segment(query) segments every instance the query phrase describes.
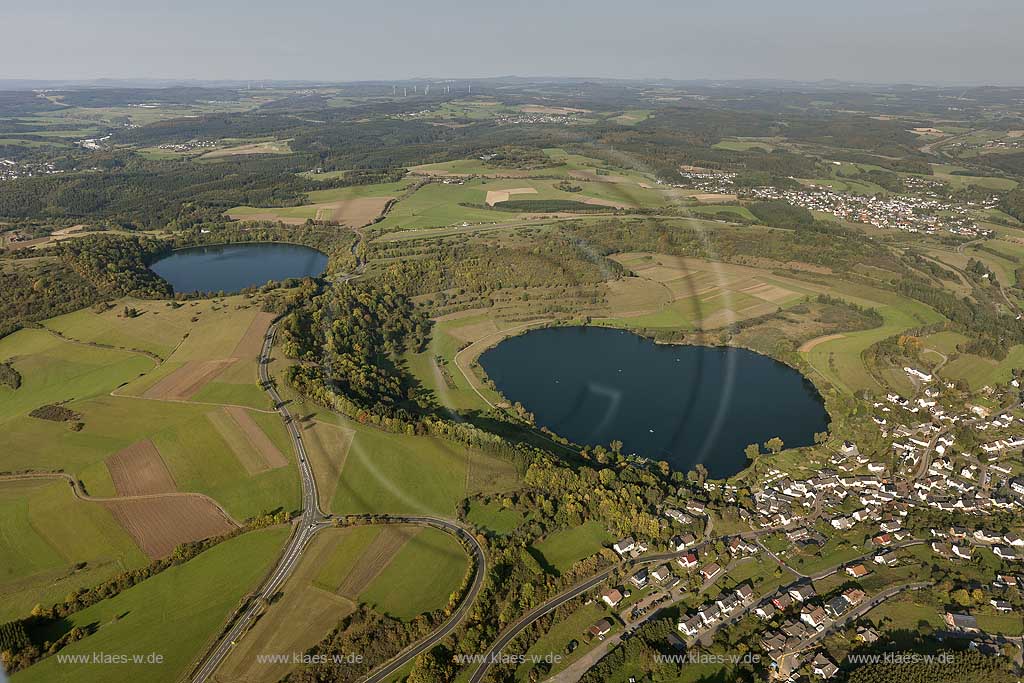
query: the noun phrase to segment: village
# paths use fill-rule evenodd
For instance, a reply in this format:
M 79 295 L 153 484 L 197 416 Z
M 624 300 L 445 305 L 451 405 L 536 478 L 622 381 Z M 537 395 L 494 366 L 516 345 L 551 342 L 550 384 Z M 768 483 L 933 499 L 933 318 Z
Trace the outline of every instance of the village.
M 57 174 L 64 172 L 57 168 L 53 162 L 20 162 L 9 159 L 0 159 L 0 181 L 10 180 Z
M 676 632 L 668 643 L 680 652 L 712 650 L 724 632 L 737 628 L 762 651 L 776 680 L 830 679 L 839 673 L 843 658 L 851 649 L 872 647 L 885 636 L 871 610 L 907 595 L 928 596 L 939 624 L 933 635 L 986 653 L 1004 653 L 1009 645 L 1021 662 L 1024 569 L 1024 540 L 1021 529 L 1006 523 L 1024 509 L 1024 420 L 1016 378 L 1003 387 L 983 389 L 984 400 L 961 404 L 953 384 L 941 381 L 931 373 L 908 366 L 902 370 L 918 383 L 920 397 L 910 400 L 893 393 L 874 403 L 871 418 L 883 443 L 891 443 L 891 451 L 870 457 L 849 439 L 837 443 L 811 476 L 800 476 L 772 466 L 759 477 L 742 506 L 737 485 L 705 481 L 707 495 L 737 509 L 742 526 L 723 537 L 711 531 L 712 505 L 693 498 L 662 510 L 666 525 L 678 530 L 665 549 L 631 536 L 611 545 L 627 569 L 594 598 L 614 613 L 592 625 L 586 635 L 598 653 L 621 641 L 662 610 L 679 610 Z M 943 577 L 966 575 L 938 600 L 930 591 Z M 846 636 L 838 651 L 830 636 Z M 956 518 L 955 524 L 926 521 Z
M 961 205 L 943 199 L 940 195 L 942 184 L 931 180 L 911 176 L 904 179 L 905 186 L 917 194 L 863 195 L 838 192 L 824 186 L 812 185 L 796 190 L 784 190 L 769 186 L 753 187 L 738 193 L 743 198 L 765 201 L 783 201 L 813 211 L 827 213 L 841 219 L 870 225 L 880 228 L 932 235 L 948 233 L 967 238 L 987 237 L 992 235 L 992 231 L 982 227 L 972 218 L 971 211 L 991 209 L 998 205 L 998 197 L 993 196 L 979 202 L 971 202 Z M 676 186 L 720 194 L 737 193 L 735 182 L 737 174 L 685 167 L 680 172 L 685 183 Z

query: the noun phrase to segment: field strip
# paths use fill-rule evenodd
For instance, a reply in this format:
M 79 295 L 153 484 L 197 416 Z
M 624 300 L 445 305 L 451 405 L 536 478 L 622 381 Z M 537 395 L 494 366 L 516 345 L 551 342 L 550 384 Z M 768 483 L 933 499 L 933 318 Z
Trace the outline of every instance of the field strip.
M 498 203 L 509 201 L 510 197 L 514 195 L 525 194 L 537 194 L 537 190 L 532 187 L 525 187 L 521 188 L 514 188 L 506 190 L 488 190 L 485 201 L 487 205 L 492 206 Z
M 191 496 L 156 499 L 124 498 L 106 502 L 102 504 L 147 555 L 153 559 L 169 556 L 179 544 L 220 536 L 234 530 L 237 526 L 219 512 L 220 508 L 214 505 L 205 497 Z
M 120 450 L 106 459 L 106 466 L 119 496 L 129 496 L 176 492 L 177 488 L 172 475 L 157 448 L 150 439 L 145 439 Z
M 161 379 L 143 393 L 143 397 L 154 398 L 189 399 L 198 392 L 208 383 L 212 381 L 229 367 L 239 360 L 235 358 L 201 361 L 188 361 L 182 366 Z
M 243 359 L 254 359 L 258 357 L 262 349 L 264 337 L 275 315 L 271 313 L 258 312 L 253 319 L 231 353 L 229 357 Z
M 455 354 L 454 359 L 455 364 L 463 375 L 470 386 L 486 405 L 492 408 L 497 408 L 483 394 L 477 386 L 478 381 L 468 367 L 464 367 L 461 360 L 467 351 L 472 351 L 469 357 L 469 363 L 488 347 L 488 342 L 497 343 L 511 334 L 520 330 L 554 321 L 554 319 L 547 318 L 529 322 L 521 325 L 496 332 L 472 343 Z
M 423 527 L 413 526 L 386 526 L 364 552 L 358 563 L 341 582 L 336 591 L 339 595 L 357 600 L 359 595 L 378 577 L 402 548 L 422 531 Z
M 235 526 L 243 526 L 232 517 L 216 500 L 202 493 L 194 492 L 179 492 L 157 493 L 128 496 L 106 497 L 91 496 L 82 489 L 79 481 L 67 473 L 59 472 L 33 472 L 9 475 L 0 475 L 0 481 L 13 481 L 39 479 L 64 479 L 70 483 L 75 497 L 85 502 L 104 503 L 123 501 L 141 501 L 175 497 L 202 498 L 217 508 L 224 517 Z

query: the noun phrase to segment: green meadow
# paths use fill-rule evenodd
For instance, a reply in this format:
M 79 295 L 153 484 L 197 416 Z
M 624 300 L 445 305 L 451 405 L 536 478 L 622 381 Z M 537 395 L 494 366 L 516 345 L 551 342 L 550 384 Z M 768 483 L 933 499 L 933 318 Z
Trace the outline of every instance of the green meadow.
M 331 507 L 336 514 L 376 513 L 453 515 L 457 504 L 468 495 L 484 490 L 506 490 L 514 486 L 518 478 L 511 464 L 469 449 L 453 442 L 431 437 L 413 437 L 390 433 L 350 423 L 350 427 L 356 430 Z M 474 471 L 486 473 L 487 477 L 474 477 Z M 478 478 L 485 480 L 480 484 L 475 483 Z
M 461 584 L 470 565 L 465 551 L 454 537 L 440 530 L 428 527 L 422 529 L 400 548 L 388 564 L 369 586 L 360 594 L 359 599 L 380 612 L 405 620 L 410 620 L 420 614 L 442 608 L 447 604 L 451 595 Z M 429 581 L 424 580 L 424 568 L 429 568 Z
M 543 558 L 546 564 L 559 572 L 567 571 L 574 563 L 599 551 L 603 546 L 611 544 L 614 540 L 605 528 L 599 523 L 595 521 L 590 521 L 579 526 L 555 532 L 549 535 L 542 541 L 532 546 Z
M 213 547 L 187 563 L 170 568 L 114 597 L 100 602 L 70 616 L 68 627 L 94 625 L 96 632 L 62 650 L 64 656 L 97 652 L 115 655 L 155 654 L 163 657 L 160 663 L 91 664 L 63 665 L 52 655 L 12 678 L 15 683 L 57 683 L 64 681 L 105 683 L 111 680 L 138 680 L 156 683 L 177 681 L 185 675 L 192 661 L 214 637 L 246 593 L 253 589 L 271 567 L 289 532 L 283 526 L 247 533 Z
M 0 481 L 0 557 L 4 558 L 0 572 L 0 623 L 27 615 L 36 604 L 50 604 L 63 600 L 68 593 L 80 587 L 97 584 L 125 570 L 145 565 L 149 560 L 103 506 L 75 499 L 68 484 L 64 480 Z

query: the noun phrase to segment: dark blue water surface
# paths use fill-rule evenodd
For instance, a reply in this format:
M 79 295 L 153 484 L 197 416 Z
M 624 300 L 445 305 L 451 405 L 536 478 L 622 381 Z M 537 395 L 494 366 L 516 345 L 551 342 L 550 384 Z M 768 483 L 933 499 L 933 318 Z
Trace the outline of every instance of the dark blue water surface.
M 263 285 L 269 280 L 279 281 L 294 277 L 317 276 L 324 272 L 329 257 L 314 249 L 299 245 L 272 243 L 245 243 L 239 244 L 197 247 L 179 250 L 153 264 L 150 268 L 173 286 L 176 292 L 236 292 L 251 286 Z
M 770 358 L 744 349 L 659 344 L 625 331 L 595 327 L 564 327 L 536 330 L 506 340 L 481 355 L 479 362 L 504 396 L 535 414 L 536 423 L 580 444 L 605 445 L 616 439 L 623 441 L 623 451 L 669 462 L 676 469 L 687 471 L 702 461 L 714 478 L 737 474 L 747 463 L 744 446 L 779 436 L 787 447 L 812 445 L 814 432 L 824 431 L 829 420 L 823 401 L 812 384 L 797 371 Z

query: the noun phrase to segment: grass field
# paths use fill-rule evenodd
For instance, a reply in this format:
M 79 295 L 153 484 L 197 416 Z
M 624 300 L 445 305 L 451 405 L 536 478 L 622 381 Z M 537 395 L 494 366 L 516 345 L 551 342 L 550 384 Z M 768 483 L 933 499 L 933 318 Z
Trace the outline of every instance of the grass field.
M 555 622 L 549 631 L 539 638 L 527 651 L 527 657 L 537 657 L 542 659 L 550 655 L 562 655 L 562 660 L 551 666 L 549 675 L 556 674 L 578 659 L 589 649 L 584 642 L 589 636 L 587 632 L 588 628 L 600 619 L 608 617 L 609 613 L 602 607 L 602 603 L 594 602 L 580 607 L 567 617 Z M 527 661 L 516 668 L 515 677 L 517 681 L 529 680 L 529 672 L 535 666 Z M 579 643 L 578 647 L 568 655 L 565 648 L 573 639 Z M 613 618 L 614 632 L 618 628 L 618 624 Z M 593 644 L 597 645 L 596 639 Z
M 455 356 L 466 343 L 492 337 L 499 338 L 502 330 L 516 327 L 522 323 L 503 322 L 490 312 L 467 311 L 435 321 L 427 349 L 420 354 L 408 354 L 405 359 L 409 369 L 424 385 L 432 391 L 442 405 L 455 410 L 483 409 L 487 407 L 471 386 L 463 373 L 456 365 Z M 495 392 L 485 388 L 478 387 L 492 403 L 501 399 Z M 442 370 L 435 361 L 438 356 L 446 361 Z
M 609 317 L 597 319 L 600 323 L 628 328 L 713 329 L 724 326 L 733 321 L 762 315 L 797 302 L 817 289 L 812 285 L 782 278 L 754 268 L 646 253 L 624 253 L 613 256 L 637 276 L 607 283 Z
M 383 209 L 388 198 L 398 196 L 412 184 L 411 179 L 399 182 L 328 189 L 310 192 L 305 195 L 310 203 L 297 206 L 271 208 L 243 206 L 234 207 L 225 212 L 232 218 L 238 220 L 258 220 L 281 221 L 286 223 L 301 224 L 308 219 L 323 220 L 334 220 L 355 227 L 361 227 L 378 216 Z
M 602 525 L 597 522 L 591 521 L 579 526 L 555 532 L 533 546 L 548 566 L 560 572 L 567 570 L 577 561 L 598 552 L 600 548 L 611 543 L 615 540 Z
M 216 680 L 221 682 L 276 683 L 294 668 L 294 664 L 277 662 L 258 662 L 257 656 L 263 654 L 290 654 L 305 651 L 321 640 L 337 625 L 338 621 L 354 609 L 354 602 L 317 584 L 317 576 L 323 569 L 324 562 L 337 556 L 352 560 L 353 565 L 359 558 L 362 550 L 352 540 L 363 530 L 380 531 L 375 527 L 354 527 L 346 529 L 327 529 L 319 533 L 311 542 L 301 562 L 282 589 L 282 597 L 275 601 L 228 657 L 216 675 Z
M 13 677 L 17 683 L 74 681 L 78 683 L 105 683 L 111 680 L 143 680 L 154 683 L 175 681 L 185 674 L 190 662 L 214 636 L 244 595 L 265 575 L 286 539 L 287 529 L 279 527 L 248 533 L 220 544 L 184 564 L 169 569 L 109 599 L 100 602 L 71 616 L 68 627 L 96 624 L 97 632 L 65 648 L 61 653 L 68 655 L 102 652 L 114 655 L 159 654 L 164 658 L 161 664 L 61 664 L 52 656 Z
M 53 604 L 80 586 L 96 584 L 125 570 L 148 564 L 148 559 L 102 505 L 76 500 L 66 482 L 50 480 L 0 482 L 0 589 L 0 622 L 27 615 L 35 604 Z M 85 564 L 76 570 L 77 563 Z
M 485 504 L 475 500 L 470 506 L 467 516 L 469 522 L 499 534 L 506 534 L 510 533 L 523 522 L 523 517 L 518 511 L 502 507 L 496 502 Z
M 331 507 L 338 514 L 377 512 L 452 515 L 458 502 L 468 495 L 484 490 L 495 491 L 507 490 L 515 485 L 517 476 L 512 465 L 445 440 L 392 434 L 352 424 L 355 432 Z M 482 485 L 474 485 L 473 470 L 484 468 L 490 474 Z
M 81 401 L 108 392 L 115 387 L 153 368 L 155 361 L 139 354 L 91 347 L 64 341 L 43 330 L 23 329 L 0 340 L 0 361 L 9 362 L 22 375 L 22 385 L 17 391 L 0 386 L 0 425 L 15 419 L 44 404 L 66 401 Z
M 359 595 L 360 601 L 368 604 L 378 611 L 407 621 L 418 615 L 444 607 L 452 594 L 462 582 L 469 567 L 468 557 L 459 542 L 449 534 L 433 528 L 423 528 L 404 544 L 374 581 Z M 429 581 L 424 581 L 424 568 L 429 568 Z
M 103 461 L 106 457 L 134 443 L 149 438 L 156 445 L 180 490 L 204 493 L 218 501 L 238 520 L 277 508 L 294 509 L 299 504 L 299 485 L 297 473 L 292 466 L 275 469 L 250 476 L 205 413 L 219 409 L 211 406 L 111 396 L 100 397 L 72 404 L 83 416 L 87 428 L 75 433 L 62 424 L 20 416 L 9 421 L 8 440 L 13 450 L 4 461 L 5 467 L 12 469 L 31 468 L 43 470 L 64 469 L 80 477 L 91 495 L 115 496 L 113 484 Z M 276 414 L 250 413 L 253 418 L 290 461 L 294 457 L 283 426 Z
M 1001 361 L 985 358 L 971 354 L 963 354 L 946 364 L 940 372 L 943 377 L 954 380 L 964 380 L 973 390 L 988 385 L 1008 382 L 1012 377 L 1012 369 L 1024 366 L 1024 345 L 1017 345 L 1010 348 L 1006 357 Z
M 253 302 L 241 296 L 189 303 L 177 309 L 157 301 L 136 302 L 141 315 L 136 318 L 119 318 L 122 304 L 100 314 L 88 309 L 45 322 L 67 336 L 86 342 L 136 347 L 167 356 L 167 361 L 155 367 L 156 360 L 141 354 L 66 341 L 45 330 L 25 329 L 0 340 L 0 358 L 12 360 L 24 379 L 18 391 L 0 387 L 0 416 L 8 446 L 0 460 L 0 469 L 64 470 L 81 478 L 90 494 L 97 496 L 116 495 L 104 460 L 115 452 L 148 438 L 157 446 L 179 490 L 205 493 L 221 503 L 237 520 L 277 508 L 294 509 L 299 501 L 298 476 L 290 466 L 250 475 L 205 414 L 219 408 L 199 403 L 137 398 L 158 382 L 191 363 L 236 357 L 228 368 L 191 398 L 209 402 L 231 402 L 269 410 L 269 401 L 255 382 L 255 357 L 263 329 L 254 323 L 261 316 Z M 67 400 L 70 408 L 81 414 L 85 429 L 75 432 L 65 424 L 28 417 L 28 411 L 43 404 Z M 274 413 L 250 412 L 250 417 L 291 462 L 291 446 L 281 421 Z M 113 389 L 130 395 L 111 396 Z
M 934 178 L 948 184 L 955 190 L 960 190 L 972 185 L 995 190 L 1011 190 L 1017 186 L 1017 182 L 1011 179 L 986 176 L 962 175 L 969 169 L 952 165 L 940 164 L 932 164 Z M 958 171 L 962 173 L 953 174 Z
M 942 317 L 937 312 L 925 305 L 875 288 L 847 283 L 837 280 L 830 294 L 859 305 L 875 308 L 883 316 L 883 323 L 880 327 L 847 333 L 839 338 L 824 341 L 804 353 L 804 357 L 819 374 L 842 391 L 851 393 L 859 389 L 867 389 L 875 391 L 882 389 L 866 369 L 861 357 L 862 352 L 876 342 L 910 328 L 941 321 Z

